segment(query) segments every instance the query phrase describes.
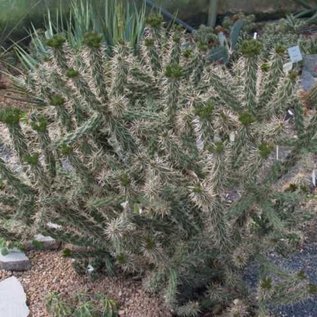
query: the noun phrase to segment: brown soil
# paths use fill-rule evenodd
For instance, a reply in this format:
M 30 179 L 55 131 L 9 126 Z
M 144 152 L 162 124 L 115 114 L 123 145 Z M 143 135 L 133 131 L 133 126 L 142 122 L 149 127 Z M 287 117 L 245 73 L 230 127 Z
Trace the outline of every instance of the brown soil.
M 88 277 L 83 277 L 76 274 L 72 266 L 71 259 L 62 257 L 60 252 L 38 252 L 32 251 L 27 254 L 31 261 L 32 265 L 31 270 L 24 272 L 10 272 L 0 271 L 0 281 L 3 279 L 13 275 L 19 279 L 23 286 L 27 295 L 27 300 L 31 313 L 30 317 L 49 317 L 45 307 L 45 299 L 49 293 L 55 291 L 61 294 L 64 299 L 71 297 L 79 293 L 94 294 L 101 293 L 115 300 L 119 303 L 119 315 L 123 317 L 169 317 L 173 315 L 170 312 L 158 298 L 152 297 L 143 290 L 140 282 L 130 279 L 103 277 L 95 281 L 91 281 Z

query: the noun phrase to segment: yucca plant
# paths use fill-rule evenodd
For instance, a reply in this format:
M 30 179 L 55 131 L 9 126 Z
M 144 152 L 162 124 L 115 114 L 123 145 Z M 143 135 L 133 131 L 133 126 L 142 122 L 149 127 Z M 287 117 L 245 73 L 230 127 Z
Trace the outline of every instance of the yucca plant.
M 124 43 L 115 46 L 113 55 L 108 55 L 102 43 L 102 36 L 96 33 L 86 33 L 81 49 L 73 50 L 62 35 L 56 35 L 48 41 L 49 57 L 15 81 L 19 88 L 34 99 L 33 111 L 22 119 L 22 112 L 10 108 L 2 110 L 0 118 L 23 169 L 19 175 L 10 168 L 10 163 L 0 159 L 0 173 L 5 183 L 0 203 L 6 206 L 6 212 L 0 211 L 1 218 L 9 218 L 59 240 L 82 247 L 74 253 L 65 252 L 87 268 L 88 263 L 96 270 L 114 272 L 116 268 L 142 277 L 147 290 L 162 294 L 167 304 L 182 316 L 197 316 L 200 311 L 230 305 L 229 311 L 251 312 L 249 307 L 258 307 L 263 313 L 271 300 L 289 302 L 315 294 L 316 288 L 300 275 L 285 275 L 275 268 L 274 279 L 269 273 L 274 267 L 266 257 L 266 251 L 290 249 L 301 238 L 296 229 L 287 225 L 290 217 L 296 216 L 302 192 L 297 185 L 286 188 L 282 186 L 305 154 L 316 147 L 317 114 L 310 119 L 304 118 L 301 101 L 297 95 L 297 72 L 283 73 L 284 48 L 278 47 L 272 52 L 270 60 L 264 63 L 260 60 L 261 42 L 249 39 L 241 44 L 241 57 L 230 70 L 221 66 L 207 65 L 204 56 L 194 44 L 187 43 L 186 36 L 178 29 L 169 34 L 161 28 L 162 18 L 154 16 L 148 19 L 151 28 L 136 53 Z M 260 268 L 260 281 L 257 292 L 249 292 L 242 279 L 243 268 L 252 260 L 258 261 Z M 287 145 L 290 153 L 283 159 L 274 159 L 276 145 Z M 284 121 L 289 106 L 295 111 L 295 122 Z M 238 303 L 231 305 L 234 299 L 240 299 Z M 61 225 L 52 227 L 48 223 Z

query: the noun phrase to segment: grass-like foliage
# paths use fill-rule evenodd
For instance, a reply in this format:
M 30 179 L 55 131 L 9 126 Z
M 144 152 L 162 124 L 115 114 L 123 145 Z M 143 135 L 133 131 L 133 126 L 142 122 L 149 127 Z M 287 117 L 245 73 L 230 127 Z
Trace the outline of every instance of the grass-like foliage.
M 275 278 L 271 279 L 268 272 L 274 268 L 265 257 L 267 250 L 285 250 L 299 239 L 298 235 L 288 224 L 289 210 L 297 208 L 300 191 L 296 189 L 284 191 L 277 185 L 292 171 L 305 152 L 314 149 L 317 117 L 304 121 L 301 103 L 296 93 L 297 73 L 283 74 L 283 51 L 280 47 L 273 51 L 269 60 L 260 61 L 261 43 L 250 39 L 241 44 L 241 57 L 229 70 L 220 65 L 207 65 L 199 49 L 188 41 L 181 31 L 175 30 L 168 34 L 160 27 L 161 19 L 153 16 L 148 22 L 152 25 L 136 53 L 124 43 L 115 46 L 113 55 L 108 56 L 101 37 L 95 33 L 86 34 L 81 49 L 73 51 L 63 36 L 57 35 L 47 42 L 51 56 L 25 75 L 16 79 L 17 83 L 34 101 L 33 111 L 27 116 L 14 109 L 1 110 L 0 120 L 6 125 L 18 158 L 23 166 L 22 175 L 18 175 L 0 158 L 0 172 L 3 182 L 0 203 L 6 207 L 0 211 L 1 219 L 15 218 L 59 240 L 81 247 L 77 253 L 64 252 L 78 259 L 77 267 L 84 263 L 83 271 L 89 263 L 95 270 L 113 274 L 117 268 L 143 277 L 145 287 L 164 296 L 166 302 L 182 316 L 195 316 L 205 309 L 229 306 L 227 313 L 231 316 L 246 316 L 250 307 L 257 307 L 262 314 L 270 301 L 288 303 L 315 293 L 316 287 L 308 283 L 304 274 L 288 276 L 275 269 Z M 242 278 L 243 269 L 251 259 L 260 262 L 261 281 L 256 292 L 249 295 Z M 275 160 L 275 146 L 287 145 L 290 151 L 285 159 Z M 285 121 L 285 114 L 291 105 L 295 116 L 295 122 Z M 49 221 L 61 226 L 48 226 Z

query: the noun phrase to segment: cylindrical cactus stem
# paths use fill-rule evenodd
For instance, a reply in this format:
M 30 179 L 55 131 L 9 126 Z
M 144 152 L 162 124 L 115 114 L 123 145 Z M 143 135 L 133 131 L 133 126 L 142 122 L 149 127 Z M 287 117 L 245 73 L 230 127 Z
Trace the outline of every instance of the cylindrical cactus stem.
M 57 114 L 58 117 L 60 121 L 62 128 L 69 132 L 73 129 L 72 119 L 70 114 L 66 108 L 65 107 L 66 100 L 63 96 L 56 94 L 50 96 L 50 104 L 55 107 Z
M 31 125 L 33 129 L 37 132 L 40 144 L 42 151 L 44 154 L 45 158 L 46 168 L 49 172 L 50 176 L 54 179 L 56 175 L 56 160 L 54 155 L 51 149 L 51 141 L 47 128 L 47 120 L 43 116 L 38 118 L 34 115 L 31 115 L 31 121 L 32 119 Z
M 69 160 L 70 164 L 75 168 L 76 173 L 86 186 L 88 187 L 94 184 L 95 182 L 93 175 L 91 174 L 89 170 L 85 165 L 78 157 L 74 152 L 72 147 L 68 145 L 64 142 L 59 148 L 62 155 L 66 156 Z
M 9 195 L 11 196 L 7 195 L 0 195 L 0 203 L 7 206 L 13 207 L 17 206 L 18 202 L 18 199 L 16 197 Z
M 127 56 L 127 47 L 124 45 L 122 45 L 117 48 L 116 53 L 116 57 L 112 66 L 112 71 L 114 78 L 112 83 L 111 92 L 112 95 L 119 95 L 117 96 L 123 95 L 126 88 L 127 83 L 128 69 L 128 64 L 126 60 Z
M 55 61 L 57 65 L 62 71 L 66 71 L 68 68 L 68 64 L 65 49 L 64 47 L 66 40 L 62 35 L 56 35 L 47 41 L 47 45 L 53 49 L 53 50 Z
M 173 36 L 172 41 L 171 50 L 170 63 L 173 64 L 178 64 L 180 63 L 181 51 L 181 45 L 180 41 L 181 39 L 181 35 L 179 31 L 176 31 Z
M 261 52 L 262 46 L 260 42 L 256 40 L 252 39 L 253 40 L 247 40 L 242 43 L 241 47 L 241 51 L 246 61 L 245 68 L 243 72 L 244 84 L 245 102 L 246 106 L 251 113 L 254 114 L 256 109 L 257 76 L 258 62 L 258 57 Z
M 162 70 L 161 59 L 161 58 L 158 51 L 159 51 L 155 43 L 155 40 L 152 38 L 148 38 L 144 40 L 145 49 L 145 53 L 144 51 L 145 56 L 148 61 L 155 76 Z
M 298 73 L 293 71 L 288 74 L 288 76 L 282 84 L 278 87 L 276 92 L 275 94 L 271 99 L 267 106 L 261 110 L 261 114 L 266 117 L 269 117 L 273 115 L 279 115 L 285 113 L 289 104 L 289 103 L 292 98 L 294 89 L 296 86 L 297 81 Z
M 175 122 L 176 114 L 178 106 L 179 94 L 180 79 L 183 77 L 184 73 L 182 67 L 178 64 L 171 64 L 166 67 L 165 74 L 166 78 L 167 76 L 166 98 L 167 118 L 170 125 L 173 127 Z
M 283 60 L 284 48 L 278 47 L 275 52 L 272 56 L 271 64 L 266 63 L 261 65 L 261 69 L 264 74 L 268 72 L 267 79 L 264 86 L 262 91 L 259 97 L 257 108 L 261 109 L 267 105 L 275 91 L 278 85 L 280 78 L 284 75 L 283 68 Z
M 16 232 L 13 232 L 8 230 L 2 226 L 0 224 L 0 237 L 1 237 L 6 241 L 14 242 L 18 242 L 22 240 L 22 239 L 21 235 Z
M 317 83 L 311 90 L 308 94 L 306 98 L 307 102 L 308 102 L 309 106 L 311 106 L 315 107 L 317 103 Z
M 24 159 L 25 156 L 29 154 L 27 143 L 20 124 L 20 120 L 23 114 L 21 110 L 16 108 L 4 108 L 0 113 L 0 121 L 4 123 L 5 123 L 8 128 L 13 145 L 16 152 L 21 163 L 23 163 Z
M 104 105 L 103 107 L 100 102 L 93 92 L 91 90 L 87 82 L 84 78 L 80 73 L 80 72 L 72 68 L 68 68 L 66 72 L 66 76 L 71 80 L 74 85 L 76 92 L 76 98 L 77 100 L 81 99 L 85 102 L 87 106 L 91 107 L 91 110 L 95 110 L 101 112 L 99 113 L 106 112 Z
M 107 86 L 105 80 L 104 56 L 101 45 L 102 40 L 102 36 L 98 34 L 93 32 L 94 33 L 87 33 L 84 39 L 84 43 L 88 48 L 88 55 L 89 63 L 94 80 L 97 91 L 99 97 L 103 103 L 108 103 L 108 95 Z
M 225 81 L 214 72 L 212 72 L 209 79 L 211 86 L 213 86 L 219 97 L 228 107 L 237 112 L 240 108 L 241 110 L 241 105 L 239 99 L 234 94 L 230 88 L 226 85 Z
M 23 183 L 19 178 L 15 176 L 13 172 L 6 167 L 6 163 L 0 158 L 0 173 L 1 177 L 7 181 L 9 185 L 10 186 L 19 194 L 25 196 L 30 195 L 34 195 L 34 193 L 33 189 L 29 186 Z
M 196 66 L 193 70 L 192 73 L 191 80 L 194 86 L 197 87 L 201 82 L 201 80 L 204 69 L 206 63 L 204 59 L 202 57 L 198 62 Z
M 304 116 L 304 111 L 303 107 L 300 102 L 300 101 L 297 96 L 294 101 L 294 107 L 295 125 L 297 133 L 298 136 L 301 137 L 305 131 Z

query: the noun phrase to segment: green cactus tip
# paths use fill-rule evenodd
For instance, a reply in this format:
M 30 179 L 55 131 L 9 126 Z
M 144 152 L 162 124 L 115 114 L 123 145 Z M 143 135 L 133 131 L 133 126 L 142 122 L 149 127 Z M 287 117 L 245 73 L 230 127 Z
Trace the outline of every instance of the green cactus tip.
M 102 35 L 95 32 L 88 32 L 90 33 L 86 33 L 84 37 L 84 44 L 91 48 L 100 48 L 102 40 Z
M 259 55 L 262 49 L 262 45 L 258 40 L 252 39 L 250 40 L 246 40 L 242 43 L 241 47 L 241 51 L 244 56 L 247 57 L 254 57 Z
M 270 65 L 267 63 L 265 63 L 261 65 L 261 68 L 262 72 L 268 72 L 270 69 Z
M 169 78 L 175 79 L 179 79 L 184 75 L 183 70 L 181 66 L 177 64 L 171 64 L 167 66 L 165 72 L 165 76 Z
M 290 71 L 288 74 L 289 77 L 291 81 L 295 82 L 297 80 L 298 76 L 298 72 L 296 71 Z
M 31 154 L 27 155 L 24 157 L 24 161 L 28 164 L 32 166 L 36 166 L 38 164 L 39 160 L 39 154 L 29 155 Z
M 157 14 L 159 15 L 150 15 L 146 20 L 146 24 L 153 28 L 157 29 L 158 28 L 161 26 L 164 20 L 162 16 L 162 15 Z
M 59 147 L 61 153 L 66 156 L 71 154 L 73 151 L 72 147 L 64 143 Z
M 35 131 L 40 132 L 45 132 L 47 128 L 48 123 L 45 117 L 42 117 L 38 119 L 37 122 L 33 122 L 32 121 L 31 126 Z
M 267 159 L 271 153 L 273 149 L 274 148 L 270 145 L 266 143 L 261 143 L 263 144 L 259 145 L 258 149 L 260 154 L 263 159 Z
M 71 68 L 67 70 L 66 75 L 68 78 L 74 78 L 78 76 L 79 74 L 80 73 L 76 70 L 72 68 Z
M 147 38 L 146 40 L 145 38 L 144 45 L 147 47 L 153 47 L 155 42 L 154 43 L 154 39 L 152 38 Z
M 251 113 L 247 112 L 242 112 L 244 113 L 241 113 L 239 117 L 239 121 L 240 121 L 242 125 L 247 126 L 248 126 L 255 122 L 255 118 L 254 117 Z
M 263 278 L 260 285 L 262 289 L 268 290 L 272 289 L 272 279 L 270 277 L 267 277 Z
M 23 114 L 23 113 L 20 109 L 16 108 L 4 108 L 4 109 L 0 111 L 0 121 L 6 124 L 11 125 L 18 124 Z
M 280 45 L 279 45 L 275 47 L 275 51 L 278 55 L 283 56 L 286 50 L 284 46 Z
M 65 100 L 62 96 L 58 95 L 52 95 L 50 99 L 50 104 L 54 106 L 60 106 L 64 105 L 65 101 Z
M 213 113 L 214 107 L 213 103 L 211 102 L 210 102 L 206 104 L 201 104 L 197 106 L 195 110 L 195 114 L 201 118 L 202 119 L 210 119 L 211 114 Z
M 193 53 L 192 49 L 187 49 L 183 51 L 183 56 L 187 59 L 191 57 Z
M 61 49 L 66 41 L 65 37 L 61 35 L 56 35 L 51 38 L 52 39 L 47 40 L 47 45 L 52 48 L 59 49 Z

